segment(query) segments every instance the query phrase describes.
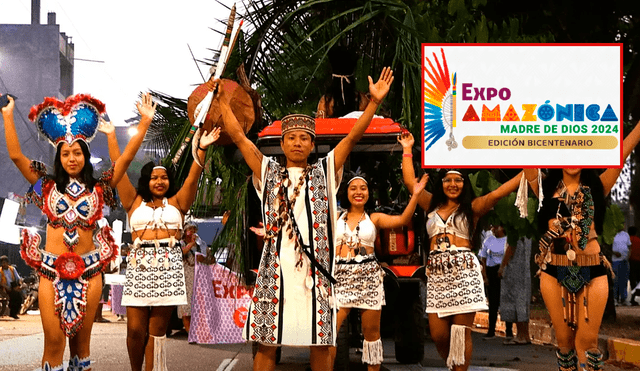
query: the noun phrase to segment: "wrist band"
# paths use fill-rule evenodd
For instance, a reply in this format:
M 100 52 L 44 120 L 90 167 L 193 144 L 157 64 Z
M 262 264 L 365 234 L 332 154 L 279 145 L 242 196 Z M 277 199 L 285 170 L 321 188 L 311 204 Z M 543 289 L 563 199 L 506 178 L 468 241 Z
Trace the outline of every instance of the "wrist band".
M 414 156 L 410 153 L 403 153 L 403 157 L 411 158 Z
M 382 102 L 378 100 L 373 97 L 371 97 L 371 101 L 378 105 L 381 105 Z
M 202 148 L 198 145 L 197 147 L 198 149 L 204 151 L 202 152 L 206 152 L 206 149 Z

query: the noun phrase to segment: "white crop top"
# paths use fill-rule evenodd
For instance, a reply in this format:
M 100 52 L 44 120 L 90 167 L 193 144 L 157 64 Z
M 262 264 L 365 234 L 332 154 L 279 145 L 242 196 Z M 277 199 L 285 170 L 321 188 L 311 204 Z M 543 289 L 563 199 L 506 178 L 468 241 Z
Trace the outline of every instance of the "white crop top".
M 163 198 L 163 206 L 155 209 L 149 206 L 143 201 L 138 208 L 135 209 L 130 218 L 130 226 L 133 231 L 143 230 L 146 228 L 152 230 L 156 229 L 179 230 L 183 229 L 182 213 L 174 206 L 168 203 L 167 199 Z
M 453 211 L 445 222 L 437 212 L 440 208 L 436 208 L 435 210 L 428 214 L 428 217 L 426 225 L 428 234 L 430 238 L 437 235 L 445 233 L 451 234 L 457 237 L 468 239 L 470 239 L 469 234 L 469 227 L 467 219 L 464 214 Z
M 377 236 L 377 231 L 374 223 L 370 220 L 369 215 L 365 213 L 364 218 L 359 223 L 360 228 L 357 234 L 361 244 L 364 246 L 373 247 Z M 356 238 L 356 228 L 352 231 L 344 219 L 347 213 L 343 213 L 339 219 L 336 228 L 336 233 L 338 245 L 340 245 L 351 242 L 353 243 L 357 243 Z

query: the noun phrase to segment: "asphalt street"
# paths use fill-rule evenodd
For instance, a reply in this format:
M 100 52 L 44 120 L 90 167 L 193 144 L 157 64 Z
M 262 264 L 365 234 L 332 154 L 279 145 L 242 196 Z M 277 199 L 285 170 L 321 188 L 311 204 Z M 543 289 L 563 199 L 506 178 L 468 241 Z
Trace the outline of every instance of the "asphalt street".
M 185 335 L 176 335 L 167 339 L 168 370 L 194 371 L 207 370 L 223 371 L 240 370 L 252 370 L 252 350 L 250 344 L 212 345 L 189 344 Z M 503 345 L 503 337 L 484 341 L 481 332 L 474 332 L 474 353 L 471 370 L 512 370 L 535 371 L 556 369 L 553 346 L 535 344 L 510 346 Z M 43 338 L 39 316 L 35 314 L 21 316 L 18 321 L 7 317 L 0 318 L 0 371 L 33 371 L 39 369 L 43 346 Z M 105 311 L 105 316 L 114 322 L 94 324 L 91 347 L 94 371 L 111 370 L 129 370 L 126 346 L 126 322 L 116 322 L 114 316 Z M 438 355 L 432 341 L 428 340 L 425 346 L 425 356 L 421 364 L 409 365 L 398 364 L 395 359 L 394 339 L 383 339 L 384 347 L 384 361 L 382 369 L 389 371 L 419 371 L 446 370 L 444 363 Z M 276 369 L 280 371 L 308 370 L 308 349 L 285 347 L 282 352 L 282 358 Z M 352 348 L 351 353 L 351 371 L 367 370 L 360 362 L 360 355 Z M 610 371 L 623 369 L 607 364 L 605 370 Z

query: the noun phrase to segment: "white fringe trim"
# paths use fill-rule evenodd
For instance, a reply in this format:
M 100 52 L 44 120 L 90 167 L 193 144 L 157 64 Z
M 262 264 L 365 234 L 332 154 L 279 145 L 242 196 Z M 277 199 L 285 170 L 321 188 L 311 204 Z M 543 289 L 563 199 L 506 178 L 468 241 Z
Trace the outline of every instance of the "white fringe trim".
M 371 365 L 377 365 L 382 364 L 383 360 L 383 347 L 381 339 L 377 339 L 379 340 L 371 341 L 363 340 L 363 345 L 362 362 Z
M 450 343 L 449 355 L 447 359 L 447 367 L 452 370 L 454 366 L 464 365 L 465 361 L 465 350 L 466 330 L 466 326 L 453 324 L 451 328 Z
M 158 337 L 152 335 L 148 335 L 153 338 L 154 344 L 154 353 L 153 358 L 154 364 L 153 371 L 168 371 L 166 364 L 166 353 L 165 349 L 166 335 Z
M 523 172 L 517 192 L 516 200 L 514 204 L 519 210 L 520 217 L 524 218 L 528 217 L 528 211 L 527 207 L 528 201 L 528 182 Z M 537 211 L 539 211 L 542 206 L 542 204 L 544 197 L 542 187 L 542 174 L 540 169 L 538 169 L 537 174 L 538 198 L 538 206 Z

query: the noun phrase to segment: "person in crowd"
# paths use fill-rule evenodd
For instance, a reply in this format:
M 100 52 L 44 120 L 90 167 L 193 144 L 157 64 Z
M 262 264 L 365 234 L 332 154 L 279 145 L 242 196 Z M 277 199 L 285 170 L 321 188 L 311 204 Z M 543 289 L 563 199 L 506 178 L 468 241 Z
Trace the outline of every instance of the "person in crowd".
M 329 61 L 332 68 L 332 76 L 331 83 L 325 94 L 321 98 L 318 104 L 316 114 L 316 118 L 336 118 L 344 116 L 354 111 L 364 111 L 369 103 L 369 99 L 366 94 L 356 90 L 356 83 L 354 74 L 357 61 L 355 53 L 347 48 L 342 46 L 335 46 L 328 52 Z
M 146 370 L 166 370 L 166 354 L 165 345 L 168 323 L 172 312 L 176 305 L 187 304 L 182 253 L 179 242 L 183 228 L 184 215 L 188 212 L 195 198 L 198 182 L 203 169 L 194 161 L 182 186 L 178 191 L 170 168 L 150 162 L 142 167 L 137 190 L 126 176 L 118 184 L 117 188 L 124 208 L 129 216 L 129 221 L 132 232 L 133 245 L 127 257 L 127 269 L 122 301 L 122 305 L 127 307 L 127 346 L 131 369 L 135 371 L 141 371 L 144 362 Z M 198 144 L 197 155 L 203 164 L 207 147 L 219 138 L 221 128 L 215 128 L 209 133 L 204 132 Z M 120 156 L 119 149 L 113 125 L 108 127 L 107 135 L 110 155 L 113 161 L 117 161 Z M 142 136 L 148 128 L 143 128 Z
M 22 284 L 22 280 L 15 266 L 10 265 L 9 259 L 6 255 L 0 256 L 0 296 L 6 300 L 2 302 L 8 301 L 9 312 L 9 316 L 15 319 L 19 319 L 18 315 L 22 304 L 22 296 L 20 290 Z M 3 305 L 0 309 L 0 315 L 4 315 L 5 308 Z
M 181 244 L 182 256 L 185 274 L 185 280 L 187 295 L 187 305 L 179 305 L 177 313 L 178 317 L 182 319 L 185 331 L 188 333 L 190 331 L 191 311 L 191 302 L 193 291 L 193 285 L 195 273 L 195 253 L 199 250 L 198 241 L 199 239 L 197 234 L 198 228 L 196 224 L 190 223 L 185 226 Z
M 613 294 L 616 305 L 625 305 L 628 293 L 627 288 L 629 281 L 629 260 L 630 246 L 632 245 L 629 234 L 622 228 L 614 237 L 612 248 L 612 263 L 614 275 Z
M 122 306 L 122 301 L 123 285 L 119 284 L 113 284 L 111 293 L 112 297 L 112 311 L 117 317 L 117 322 L 122 322 L 126 320 L 126 307 Z M 127 243 L 126 243 L 121 246 L 121 250 L 120 254 L 122 258 L 123 257 L 120 263 L 118 273 L 121 277 L 126 275 L 126 258 L 130 250 L 130 249 Z
M 629 257 L 630 287 L 632 291 L 631 293 L 630 302 L 631 306 L 636 306 L 640 304 L 636 300 L 636 296 L 640 289 L 636 289 L 640 283 L 640 237 L 637 236 L 637 227 L 631 226 L 628 230 L 630 237 L 631 245 L 629 249 L 630 250 Z
M 508 339 L 504 341 L 504 345 L 515 345 L 530 344 L 529 325 L 531 294 L 531 276 L 530 272 L 531 240 L 527 238 L 520 238 L 515 246 L 508 244 L 499 269 L 498 274 L 501 279 L 500 304 L 499 311 L 501 318 L 507 325 L 507 329 L 512 327 L 512 323 L 516 323 L 516 336 L 512 339 Z
M 336 330 L 333 283 L 333 270 L 335 254 L 333 237 L 337 220 L 336 191 L 340 183 L 343 165 L 352 149 L 363 135 L 378 107 L 387 94 L 393 79 L 391 68 L 384 68 L 376 84 L 369 76 L 369 89 L 371 100 L 349 134 L 326 156 L 311 164 L 307 161 L 315 145 L 315 119 L 298 113 L 286 116 L 281 120 L 282 130 L 281 145 L 286 161 L 282 166 L 272 158 L 263 155 L 245 135 L 231 109 L 224 90 L 219 88 L 215 99 L 220 104 L 225 130 L 240 150 L 253 174 L 254 186 L 261 200 L 265 228 L 264 245 L 253 297 L 243 335 L 248 340 L 260 343 L 252 365 L 255 371 L 275 370 L 276 351 L 278 345 L 310 346 L 311 370 L 316 371 L 331 370 L 330 346 L 335 345 Z M 219 81 L 210 81 L 210 89 L 214 90 Z
M 102 278 L 100 274 L 116 256 L 118 250 L 111 235 L 111 231 L 103 216 L 104 205 L 116 206 L 113 189 L 123 176 L 143 140 L 143 135 L 136 134 L 132 137 L 120 159 L 98 178 L 94 177 L 88 144 L 97 132 L 106 105 L 89 95 L 80 94 L 67 98 L 64 102 L 48 97 L 40 105 L 32 107 L 29 117 L 36 125 L 37 130 L 56 148 L 53 174 L 48 174 L 44 163 L 29 160 L 22 152 L 13 117 L 15 102 L 9 96 L 9 104 L 2 109 L 7 147 L 10 158 L 32 186 L 26 196 L 28 201 L 35 203 L 48 218 L 45 248 L 40 248 L 41 236 L 23 228 L 21 252 L 23 259 L 41 274 L 38 297 L 45 341 L 42 363 L 43 370 L 62 370 L 66 340 L 68 336 L 71 360 L 68 370 L 87 370 L 91 368 L 90 353 L 90 339 L 92 327 L 102 289 Z M 155 108 L 147 95 L 137 105 L 141 118 L 138 126 L 143 133 L 151 122 Z
M 381 307 L 385 304 L 383 281 L 384 273 L 377 261 L 374 252 L 374 245 L 378 230 L 401 227 L 410 223 L 416 207 L 419 193 L 424 189 L 427 179 L 425 174 L 420 182 L 416 183 L 412 197 L 401 215 L 392 215 L 376 212 L 370 214 L 366 211 L 373 209 L 373 198 L 369 197 L 368 181 L 362 176 L 354 176 L 346 183 L 346 191 L 342 192 L 340 203 L 347 210 L 339 217 L 336 229 L 336 250 L 335 275 L 336 281 L 335 290 L 339 311 L 337 315 L 337 332 L 352 309 L 361 309 L 363 344 L 362 362 L 367 364 L 369 371 L 379 370 L 383 360 L 383 349 L 380 332 Z M 332 359 L 335 359 L 336 347 L 331 347 Z
M 543 199 L 541 208 L 538 214 L 539 232 L 543 233 L 539 245 L 540 252 L 536 256 L 536 262 L 540 267 L 540 284 L 542 296 L 552 321 L 558 344 L 557 357 L 559 370 L 603 370 L 603 355 L 598 348 L 598 335 L 608 296 L 607 270 L 611 266 L 602 253 L 597 238 L 603 230 L 606 197 L 618 178 L 622 168 L 610 168 L 599 174 L 593 169 L 563 168 L 549 170 L 542 184 L 542 196 L 538 190 L 541 177 L 536 169 L 526 169 L 526 177 L 534 193 Z M 636 125 L 623 141 L 622 162 L 626 159 L 640 140 L 640 125 Z
M 501 225 L 494 225 L 491 229 L 492 233 L 484 241 L 478 255 L 482 266 L 483 281 L 487 289 L 487 295 L 489 303 L 489 315 L 488 332 L 482 339 L 493 339 L 495 336 L 495 332 L 498 314 L 498 310 L 500 306 L 501 278 L 498 273 L 500 268 L 507 244 L 507 238 L 504 229 Z M 506 338 L 513 338 L 511 323 L 506 324 Z
M 476 311 L 487 309 L 481 269 L 478 259 L 472 252 L 472 238 L 478 219 L 485 214 L 501 199 L 517 189 L 521 174 L 509 180 L 495 190 L 481 197 L 475 197 L 468 176 L 463 175 L 461 171 L 450 169 L 440 170 L 433 194 L 425 190 L 421 190 L 418 201 L 420 206 L 428 212 L 426 228 L 429 236 L 430 252 L 427 261 L 427 297 L 426 310 L 428 314 L 430 331 L 440 356 L 447 361 L 447 365 L 450 369 L 458 371 L 468 369 L 472 354 L 471 330 Z M 414 139 L 411 133 L 404 133 L 398 139 L 403 148 L 402 168 L 404 183 L 409 190 L 413 190 L 416 182 L 412 154 Z
M 109 298 L 111 291 L 111 285 L 105 283 L 105 274 L 115 273 L 117 267 L 113 266 L 113 263 L 111 263 L 112 269 L 107 268 L 102 272 L 102 276 L 103 286 L 100 300 L 96 311 L 96 315 L 93 322 L 106 323 L 110 323 L 111 321 L 103 316 L 103 308 L 104 304 L 109 304 Z

